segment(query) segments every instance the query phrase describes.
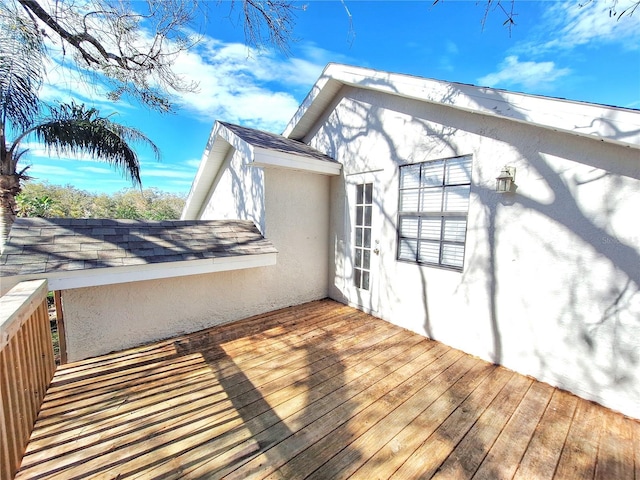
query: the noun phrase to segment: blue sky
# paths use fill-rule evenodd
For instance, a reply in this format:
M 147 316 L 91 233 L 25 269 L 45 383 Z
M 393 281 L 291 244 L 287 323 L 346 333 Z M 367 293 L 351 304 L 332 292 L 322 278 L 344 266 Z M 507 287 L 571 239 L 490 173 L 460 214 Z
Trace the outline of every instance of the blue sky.
M 94 105 L 104 114 L 115 113 L 117 121 L 140 129 L 160 147 L 163 159 L 157 163 L 148 151 L 140 150 L 143 188 L 156 187 L 169 192 L 188 193 L 213 123 L 217 119 L 280 133 L 329 61 L 509 90 L 640 109 L 640 9 L 632 16 L 617 20 L 608 16 L 609 1 L 591 1 L 581 8 L 576 1 L 519 1 L 515 2 L 516 24 L 510 31 L 503 26 L 504 14 L 498 9 L 491 11 L 483 28 L 484 2 L 443 0 L 434 6 L 432 1 L 319 1 L 309 0 L 305 11 L 297 13 L 294 34 L 298 41 L 291 44 L 289 56 L 275 51 L 256 52 L 245 45 L 242 27 L 236 24 L 237 14 L 229 14 L 230 2 L 212 4 L 204 37 L 198 47 L 177 59 L 175 69 L 187 79 L 199 82 L 199 92 L 175 96 L 177 111 L 173 114 L 158 114 L 133 103 L 107 101 L 101 88 L 71 79 L 62 65 L 53 65 L 41 96 L 45 101 L 70 100 Z M 93 192 L 114 192 L 132 185 L 106 165 L 85 159 L 51 159 L 36 145 L 29 145 L 29 173 L 39 181 L 46 180 L 53 184 L 68 184 Z M 620 0 L 619 8 L 628 0 Z

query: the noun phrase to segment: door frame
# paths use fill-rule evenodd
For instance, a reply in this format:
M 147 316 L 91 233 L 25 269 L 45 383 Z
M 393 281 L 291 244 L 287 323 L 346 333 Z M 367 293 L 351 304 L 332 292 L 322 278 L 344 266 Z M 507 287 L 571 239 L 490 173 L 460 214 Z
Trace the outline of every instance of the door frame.
M 344 289 L 348 297 L 349 304 L 369 313 L 374 314 L 378 312 L 379 305 L 380 269 L 380 245 L 382 224 L 380 186 L 380 174 L 383 170 L 376 170 L 345 175 L 345 185 L 344 228 L 346 243 L 344 269 L 343 273 Z M 367 183 L 373 183 L 371 228 L 369 289 L 367 290 L 356 287 L 354 278 L 355 272 L 355 244 L 356 186 Z

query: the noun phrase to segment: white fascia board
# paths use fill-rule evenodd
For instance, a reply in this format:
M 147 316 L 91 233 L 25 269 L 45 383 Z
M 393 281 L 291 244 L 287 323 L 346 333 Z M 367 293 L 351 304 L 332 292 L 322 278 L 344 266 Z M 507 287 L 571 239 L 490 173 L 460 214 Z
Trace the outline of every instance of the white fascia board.
M 209 198 L 216 181 L 219 178 L 220 170 L 226 159 L 231 146 L 219 133 L 222 126 L 217 121 L 213 128 L 208 141 L 207 146 L 203 154 L 198 171 L 193 182 L 182 213 L 180 219 L 183 220 L 193 220 L 197 219 Z
M 339 175 L 341 170 L 341 165 L 335 161 L 335 163 L 301 155 L 274 150 L 253 145 L 241 138 L 232 131 L 221 125 L 218 135 L 231 145 L 231 147 L 240 153 L 242 157 L 249 165 L 259 167 L 274 167 L 285 168 L 329 175 Z
M 325 108 L 332 97 L 338 91 L 331 81 L 350 86 L 378 91 L 420 101 L 447 106 L 469 112 L 507 119 L 525 124 L 618 144 L 634 148 L 640 148 L 640 112 L 634 110 L 513 92 L 464 84 L 454 83 L 337 64 L 329 64 L 290 122 L 283 135 L 293 138 L 302 138 L 321 113 L 314 108 L 315 101 Z
M 329 77 L 327 74 L 328 67 L 326 67 L 321 76 L 312 88 L 298 108 L 296 112 L 285 128 L 282 134 L 285 137 L 301 141 L 312 127 L 318 117 L 320 117 L 331 101 L 337 94 L 343 85 L 340 81 Z
M 251 165 L 259 167 L 271 167 L 284 168 L 321 174 L 326 175 L 339 175 L 342 167 L 341 164 L 322 160 L 304 156 L 254 147 L 254 156 Z
M 49 290 L 62 290 L 132 282 L 220 272 L 276 265 L 277 253 L 262 254 L 221 257 L 179 262 L 171 262 L 156 264 L 140 265 L 59 272 L 53 272 L 42 274 L 16 276 L 9 279 L 13 285 L 25 280 L 37 279 L 48 279 Z

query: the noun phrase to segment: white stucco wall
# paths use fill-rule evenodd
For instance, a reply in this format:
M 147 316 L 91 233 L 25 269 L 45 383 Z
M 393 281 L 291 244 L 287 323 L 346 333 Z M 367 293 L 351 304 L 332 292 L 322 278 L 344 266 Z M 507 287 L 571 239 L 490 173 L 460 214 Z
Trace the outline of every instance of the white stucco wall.
M 202 215 L 202 219 L 232 219 L 253 220 L 267 239 L 271 241 L 278 251 L 277 264 L 269 269 L 268 278 L 256 282 L 256 290 L 249 295 L 267 295 L 279 305 L 286 306 L 326 297 L 328 293 L 328 242 L 330 177 L 323 175 L 282 168 L 258 167 L 248 166 L 237 153 L 231 161 L 230 166 L 224 173 Z
M 358 172 L 379 170 L 382 214 L 377 228 L 381 246 L 379 275 L 380 291 L 377 314 L 384 319 L 525 374 L 576 393 L 640 419 L 640 223 L 637 219 L 640 202 L 640 152 L 632 149 L 434 105 L 429 105 L 375 92 L 345 88 L 332 113 L 322 119 L 307 139 L 311 145 L 344 163 L 343 177 L 332 180 L 331 250 L 330 295 L 341 301 L 357 303 L 348 290 L 351 252 L 345 251 L 350 219 L 345 217 L 345 177 Z M 460 272 L 396 261 L 396 233 L 398 194 L 398 165 L 468 154 L 473 154 L 473 173 L 464 270 Z M 505 163 L 516 167 L 516 195 L 495 194 L 495 178 Z
M 233 219 L 252 220 L 264 235 L 265 225 L 264 180 L 263 169 L 249 166 L 238 152 L 231 149 L 225 160 L 220 177 L 210 198 L 202 212 L 200 219 Z
M 327 297 L 329 200 L 330 181 L 327 176 L 280 169 L 243 168 L 238 162 L 235 171 L 225 172 L 203 215 L 203 219 L 233 218 L 254 220 L 278 250 L 276 265 L 235 271 L 67 290 L 62 291 L 69 361 L 73 361 L 110 352 L 244 318 L 284 307 Z
M 249 297 L 244 293 L 255 288 L 255 282 L 268 277 L 266 273 L 270 266 L 251 269 L 181 277 L 66 290 L 62 294 L 69 362 L 128 348 L 153 341 L 203 329 L 263 312 L 272 310 L 275 304 L 267 297 L 254 295 Z

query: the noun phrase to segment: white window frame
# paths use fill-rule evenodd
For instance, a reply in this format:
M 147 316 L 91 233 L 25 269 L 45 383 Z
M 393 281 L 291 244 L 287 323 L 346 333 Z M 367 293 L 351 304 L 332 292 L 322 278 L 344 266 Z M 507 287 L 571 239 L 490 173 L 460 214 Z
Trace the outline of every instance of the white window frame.
M 460 156 L 433 160 L 400 166 L 399 177 L 399 193 L 397 235 L 397 261 L 433 266 L 460 271 L 464 270 L 464 263 L 471 181 L 472 155 Z

